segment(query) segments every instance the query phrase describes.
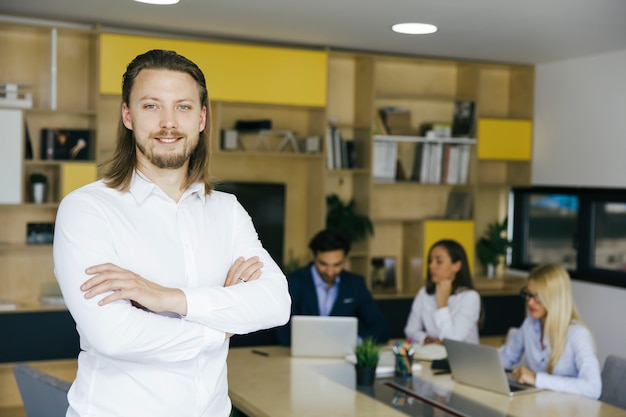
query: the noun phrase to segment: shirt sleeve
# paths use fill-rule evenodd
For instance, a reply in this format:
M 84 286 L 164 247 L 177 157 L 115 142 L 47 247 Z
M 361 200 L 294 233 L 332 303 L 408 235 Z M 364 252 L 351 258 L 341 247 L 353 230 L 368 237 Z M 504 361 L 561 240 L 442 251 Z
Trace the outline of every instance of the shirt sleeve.
M 240 255 L 247 259 L 257 255 L 263 263 L 261 278 L 229 287 L 211 286 L 203 286 L 182 289 L 186 295 L 188 308 L 186 319 L 225 332 L 236 334 L 245 334 L 255 331 L 283 325 L 289 320 L 291 303 L 287 281 L 284 274 L 262 245 L 249 215 L 236 200 L 232 199 L 233 204 L 226 209 L 233 213 L 232 222 L 231 239 L 233 259 Z
M 476 329 L 480 313 L 480 296 L 475 290 L 466 290 L 456 294 L 456 301 L 457 305 L 453 309 L 449 306 L 437 309 L 434 313 L 434 320 L 439 330 L 439 340 L 446 338 L 457 340 L 466 340 L 472 330 Z
M 90 277 L 85 272 L 87 267 L 109 262 L 114 263 L 119 260 L 113 244 L 114 237 L 101 207 L 93 201 L 83 198 L 84 193 L 69 194 L 61 203 L 57 213 L 53 251 L 55 275 L 63 293 L 64 300 L 77 326 L 81 342 L 81 349 L 96 351 L 102 355 L 124 360 L 166 362 L 182 361 L 194 358 L 203 350 L 219 348 L 224 342 L 224 332 L 182 319 L 177 315 L 156 314 L 133 306 L 125 299 L 102 306 L 97 304 L 106 294 L 87 300 L 79 287 Z
M 411 308 L 407 322 L 404 330 L 406 338 L 411 338 L 418 343 L 422 344 L 427 336 L 422 320 L 425 308 L 424 304 L 426 295 L 424 288 L 422 288 L 418 293 L 413 302 Z
M 567 343 L 573 352 L 573 363 L 569 364 L 565 364 L 569 368 L 577 370 L 577 376 L 563 376 L 539 372 L 536 374 L 535 383 L 535 387 L 551 390 L 576 394 L 595 399 L 599 398 L 602 388 L 601 373 L 598 359 L 595 353 L 593 340 L 590 332 L 582 326 L 570 326 Z
M 515 334 L 509 338 L 505 344 L 500 350 L 500 356 L 504 369 L 510 369 L 520 363 L 524 351 L 526 332 L 530 331 L 528 324 L 528 318 L 522 324 Z

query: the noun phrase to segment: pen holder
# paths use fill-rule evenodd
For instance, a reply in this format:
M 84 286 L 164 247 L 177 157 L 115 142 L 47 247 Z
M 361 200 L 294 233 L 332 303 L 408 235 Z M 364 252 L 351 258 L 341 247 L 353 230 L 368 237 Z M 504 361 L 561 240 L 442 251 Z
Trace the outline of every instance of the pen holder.
M 400 377 L 408 377 L 412 376 L 412 367 L 413 355 L 406 352 L 397 352 L 399 353 L 394 353 L 395 357 L 395 376 Z

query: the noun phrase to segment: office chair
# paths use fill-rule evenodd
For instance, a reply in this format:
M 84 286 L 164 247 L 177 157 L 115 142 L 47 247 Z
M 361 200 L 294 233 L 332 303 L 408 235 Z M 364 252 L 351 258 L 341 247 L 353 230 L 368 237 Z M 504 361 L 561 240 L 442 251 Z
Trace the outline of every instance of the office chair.
M 622 408 L 626 409 L 626 386 L 624 382 L 626 379 L 626 358 L 619 357 L 615 355 L 608 355 L 606 359 L 601 373 L 602 383 L 602 392 L 599 400 Z
M 24 363 L 19 363 L 13 366 L 13 371 L 19 390 L 26 413 L 27 417 L 64 417 L 69 406 L 67 398 L 67 393 L 71 385 L 70 383 L 66 381 L 45 373 Z

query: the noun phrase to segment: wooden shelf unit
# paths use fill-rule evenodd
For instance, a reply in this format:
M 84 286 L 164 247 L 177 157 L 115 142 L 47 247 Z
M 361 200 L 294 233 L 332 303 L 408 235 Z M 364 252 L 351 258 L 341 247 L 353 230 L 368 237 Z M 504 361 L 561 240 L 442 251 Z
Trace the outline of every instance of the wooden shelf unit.
M 377 132 L 371 127 L 378 108 L 390 106 L 408 109 L 411 115 L 411 129 L 417 132 L 422 123 L 452 122 L 455 100 L 470 100 L 476 102 L 476 119 L 513 120 L 531 124 L 532 115 L 534 69 L 530 66 L 419 58 L 331 51 L 329 59 L 329 92 L 328 115 L 339 123 L 370 126 L 366 140 L 368 166 L 372 169 L 373 138 Z M 478 158 L 477 146 L 471 145 L 468 184 L 425 184 L 409 181 L 380 182 L 372 179 L 372 174 L 359 176 L 358 182 L 352 173 L 327 174 L 327 192 L 336 192 L 344 199 L 357 198 L 359 212 L 369 215 L 375 226 L 375 235 L 360 243 L 367 255 L 360 251 L 357 263 L 351 268 L 369 279 L 372 273 L 371 260 L 378 257 L 394 257 L 396 261 L 397 294 L 414 293 L 419 286 L 422 276 L 416 269 L 423 268 L 426 262 L 423 236 L 413 236 L 424 228 L 425 223 L 444 216 L 449 193 L 455 190 L 472 192 L 474 203 L 472 221 L 474 230 L 473 243 L 479 238 L 488 223 L 506 217 L 508 204 L 507 197 L 509 186 L 530 183 L 530 159 L 521 160 L 515 153 L 488 159 Z M 422 140 L 414 137 L 396 138 L 399 159 L 413 156 L 415 143 Z M 472 258 L 476 275 L 482 274 L 480 267 Z M 497 140 L 508 140 L 504 138 L 489 138 L 493 146 L 497 146 Z M 476 130 L 476 139 L 480 147 L 480 131 Z M 465 236 L 458 235 L 458 240 L 468 241 Z
M 0 27 L 0 41 L 13 58 L 1 66 L 0 79 L 32 86 L 34 109 L 23 110 L 36 157 L 39 153 L 39 132 L 43 127 L 86 128 L 95 130 L 94 164 L 102 161 L 112 154 L 116 137 L 120 100 L 119 89 L 121 73 L 129 58 L 153 45 L 167 45 L 188 55 L 198 54 L 205 57 L 208 50 L 221 54 L 237 49 L 239 62 L 235 75 L 220 67 L 217 79 L 211 79 L 213 160 L 212 171 L 218 178 L 228 181 L 285 182 L 287 187 L 285 258 L 298 259 L 302 265 L 311 258 L 307 247 L 310 236 L 325 226 L 325 196 L 336 192 L 344 201 L 354 197 L 359 211 L 373 218 L 376 230 L 375 236 L 356 244 L 349 260 L 349 268 L 370 279 L 372 258 L 391 255 L 397 259 L 398 294 L 413 286 L 414 277 L 408 277 L 406 259 L 422 256 L 423 248 L 407 246 L 405 237 L 416 223 L 443 216 L 449 192 L 456 190 L 470 191 L 474 197 L 475 239 L 481 234 L 487 224 L 506 215 L 508 190 L 511 185 L 527 184 L 530 180 L 530 161 L 506 158 L 480 159 L 475 145 L 472 149 L 468 184 L 418 184 L 410 181 L 381 183 L 372 180 L 373 142 L 373 116 L 379 107 L 396 106 L 410 109 L 415 130 L 424 122 L 451 122 L 455 100 L 475 100 L 478 119 L 532 120 L 534 70 L 530 66 L 486 63 L 327 50 L 309 50 L 209 42 L 201 40 L 167 39 L 131 35 L 102 33 L 96 30 L 74 29 L 3 23 Z M 220 130 L 232 128 L 237 120 L 272 119 L 273 129 L 294 131 L 297 138 L 319 136 L 323 151 L 317 154 L 296 153 L 289 147 L 278 153 L 274 137 L 269 149 L 254 148 L 254 135 L 241 139 L 253 142 L 236 151 L 220 149 Z M 39 206 L 25 202 L 18 206 L 0 206 L 2 218 L 11 218 L 10 226 L 0 231 L 0 241 L 22 245 L 25 224 L 34 219 L 53 221 L 58 201 L 62 196 L 63 162 L 35 160 L 24 162 L 23 176 L 40 169 L 54 177 L 50 202 Z M 328 124 L 336 126 L 345 138 L 353 139 L 357 151 L 357 169 L 332 170 L 326 169 L 324 139 Z M 52 277 L 49 258 L 23 265 L 15 254 L 23 251 L 3 250 L 0 254 L 0 266 L 7 266 L 10 276 L 21 276 L 20 268 L 47 281 Z M 50 45 L 54 28 L 58 49 L 57 101 L 53 106 Z M 280 74 L 294 74 L 294 68 L 305 68 L 302 91 L 276 84 Z M 255 74 L 260 62 L 274 69 L 252 85 L 242 89 L 241 80 Z M 3 284 L 1 296 L 26 293 L 12 285 Z M 399 153 L 409 154 L 411 142 L 402 142 Z M 266 95 L 268 86 L 277 90 L 277 94 Z M 276 58 L 287 58 L 287 65 Z M 476 135 L 480 146 L 480 130 Z

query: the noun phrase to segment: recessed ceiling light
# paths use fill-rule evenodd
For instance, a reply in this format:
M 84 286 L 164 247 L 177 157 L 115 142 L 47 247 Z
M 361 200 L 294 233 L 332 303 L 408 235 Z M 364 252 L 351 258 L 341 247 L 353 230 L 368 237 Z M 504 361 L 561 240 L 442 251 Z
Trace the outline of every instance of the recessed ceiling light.
M 438 28 L 435 25 L 423 23 L 400 23 L 392 26 L 392 31 L 403 34 L 429 34 L 437 32 Z
M 134 1 L 142 3 L 157 5 L 171 5 L 179 3 L 180 0 L 134 0 Z

